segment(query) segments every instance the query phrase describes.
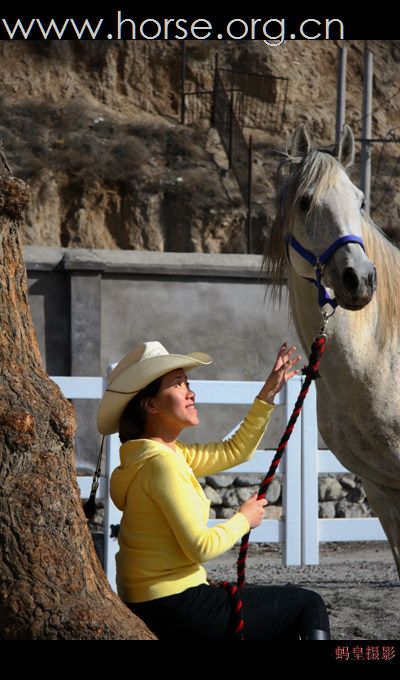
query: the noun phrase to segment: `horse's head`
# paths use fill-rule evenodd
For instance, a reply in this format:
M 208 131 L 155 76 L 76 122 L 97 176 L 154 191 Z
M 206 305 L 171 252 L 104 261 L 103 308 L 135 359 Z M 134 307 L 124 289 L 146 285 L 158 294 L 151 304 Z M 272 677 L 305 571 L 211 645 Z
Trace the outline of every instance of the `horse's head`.
M 312 149 L 305 125 L 301 124 L 295 131 L 289 155 L 281 168 L 282 180 L 278 196 L 278 211 L 275 223 L 280 226 L 280 238 L 286 238 L 287 254 L 296 272 L 305 277 L 316 279 L 316 273 L 324 286 L 333 290 L 337 303 L 345 309 L 356 310 L 362 309 L 370 302 L 376 287 L 376 272 L 374 266 L 365 253 L 362 240 L 362 223 L 364 219 L 364 195 L 351 181 L 345 170 L 354 160 L 354 139 L 350 128 L 345 125 L 339 145 L 329 148 Z M 290 171 L 283 178 L 282 171 L 285 166 Z M 315 256 L 317 262 L 313 262 L 311 255 Z

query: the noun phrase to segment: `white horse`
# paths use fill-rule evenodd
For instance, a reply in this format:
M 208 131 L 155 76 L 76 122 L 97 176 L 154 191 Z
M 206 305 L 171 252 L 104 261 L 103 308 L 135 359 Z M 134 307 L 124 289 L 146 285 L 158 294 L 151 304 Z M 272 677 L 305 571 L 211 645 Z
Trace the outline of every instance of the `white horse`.
M 268 277 L 273 283 L 273 297 L 281 299 L 283 278 L 287 278 L 290 312 L 304 351 L 308 357 L 313 338 L 321 324 L 320 308 L 327 293 L 333 301 L 323 306 L 323 311 L 335 312 L 327 325 L 327 341 L 320 368 L 321 377 L 316 381 L 318 426 L 323 439 L 343 465 L 361 478 L 369 502 L 378 516 L 389 541 L 400 577 L 400 252 L 364 212 L 363 194 L 351 181 L 344 169 L 354 160 L 354 140 L 350 127 L 344 126 L 340 144 L 332 148 L 312 149 L 304 123 L 295 130 L 290 150 L 278 168 L 277 211 L 270 239 L 266 246 L 263 264 Z M 307 279 L 322 281 L 320 289 Z

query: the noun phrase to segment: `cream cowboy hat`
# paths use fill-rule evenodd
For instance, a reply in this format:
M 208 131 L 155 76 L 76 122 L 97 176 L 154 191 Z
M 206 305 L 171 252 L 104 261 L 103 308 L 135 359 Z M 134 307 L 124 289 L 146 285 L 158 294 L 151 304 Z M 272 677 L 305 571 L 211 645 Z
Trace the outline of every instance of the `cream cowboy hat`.
M 136 347 L 122 359 L 108 376 L 109 383 L 101 401 L 97 414 L 97 426 L 100 433 L 106 435 L 118 432 L 120 419 L 127 404 L 137 393 L 156 379 L 173 370 L 179 368 L 190 370 L 199 366 L 212 363 L 211 357 L 204 353 L 196 352 L 185 355 L 170 354 L 159 341 L 144 343 Z

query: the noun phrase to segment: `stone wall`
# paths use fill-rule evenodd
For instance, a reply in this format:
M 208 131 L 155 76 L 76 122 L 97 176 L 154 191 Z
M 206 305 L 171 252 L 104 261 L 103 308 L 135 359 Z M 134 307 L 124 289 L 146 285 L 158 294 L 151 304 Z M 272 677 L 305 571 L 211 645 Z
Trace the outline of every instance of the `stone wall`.
M 377 517 L 369 505 L 360 478 L 353 474 L 348 473 L 340 475 L 319 475 L 318 486 L 319 518 L 340 518 Z M 210 518 L 229 519 L 251 495 L 257 492 L 265 475 L 260 474 L 232 475 L 224 473 L 199 479 L 207 498 L 211 501 Z M 282 475 L 276 474 L 270 485 L 266 497 L 269 502 L 264 511 L 264 519 L 282 519 Z
M 319 518 L 327 519 L 340 518 L 357 518 L 376 517 L 376 514 L 369 505 L 360 478 L 353 474 L 347 473 L 339 475 L 319 475 L 318 486 L 319 512 Z M 197 479 L 211 503 L 209 519 L 228 519 L 237 512 L 242 504 L 258 491 L 265 474 L 254 474 L 238 475 L 225 473 L 215 475 Z M 264 508 L 264 519 L 278 520 L 283 518 L 282 501 L 282 475 L 276 474 L 270 485 L 267 494 L 268 505 Z M 97 502 L 97 514 L 89 524 L 97 553 L 101 562 L 103 557 L 103 535 L 104 507 L 103 503 Z

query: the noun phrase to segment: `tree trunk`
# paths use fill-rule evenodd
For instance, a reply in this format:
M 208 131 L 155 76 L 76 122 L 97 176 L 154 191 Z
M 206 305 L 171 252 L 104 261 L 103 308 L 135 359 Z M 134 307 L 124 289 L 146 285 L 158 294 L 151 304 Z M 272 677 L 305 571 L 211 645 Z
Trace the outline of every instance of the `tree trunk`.
M 0 469 L 1 473 L 0 508 L 0 639 L 106 639 L 143 640 L 157 639 L 142 621 L 133 614 L 111 590 L 96 554 L 83 510 L 76 475 L 74 440 L 76 425 L 75 409 L 50 379 L 43 368 L 28 303 L 26 274 L 17 222 L 29 199 L 29 190 L 25 184 L 12 176 L 0 148 L 0 391 Z

